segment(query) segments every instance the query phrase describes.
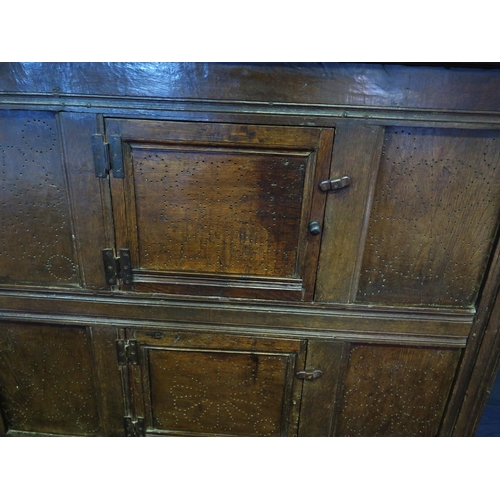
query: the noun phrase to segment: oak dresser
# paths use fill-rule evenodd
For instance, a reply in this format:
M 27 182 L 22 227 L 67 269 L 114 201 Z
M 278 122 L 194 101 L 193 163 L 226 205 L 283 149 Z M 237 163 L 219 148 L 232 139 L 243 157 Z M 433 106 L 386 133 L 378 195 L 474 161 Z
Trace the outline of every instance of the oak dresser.
M 384 64 L 5 63 L 0 65 L 0 436 L 44 436 L 473 436 L 498 365 L 500 316 L 498 231 L 500 216 L 500 68 Z

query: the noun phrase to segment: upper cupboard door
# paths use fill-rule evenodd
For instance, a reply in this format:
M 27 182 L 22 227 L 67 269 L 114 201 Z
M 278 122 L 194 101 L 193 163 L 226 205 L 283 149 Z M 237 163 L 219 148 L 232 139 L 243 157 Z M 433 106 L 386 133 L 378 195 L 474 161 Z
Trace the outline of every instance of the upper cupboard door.
M 309 231 L 310 221 L 318 221 L 321 226 L 324 217 L 325 195 L 317 185 L 329 175 L 333 135 L 331 129 L 109 119 L 106 123 L 106 139 L 112 146 L 113 170 L 123 168 L 124 178 L 111 178 L 111 184 L 117 249 L 130 248 L 133 288 L 138 291 L 296 300 L 312 300 L 321 237 Z

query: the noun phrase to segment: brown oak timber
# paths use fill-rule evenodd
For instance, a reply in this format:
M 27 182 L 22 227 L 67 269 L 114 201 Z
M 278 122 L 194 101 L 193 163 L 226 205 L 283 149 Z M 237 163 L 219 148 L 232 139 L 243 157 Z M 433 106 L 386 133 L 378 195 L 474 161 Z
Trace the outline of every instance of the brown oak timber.
M 0 436 L 473 436 L 500 359 L 500 246 L 500 68 L 496 65 L 457 65 L 325 63 L 1 63 L 0 72 Z

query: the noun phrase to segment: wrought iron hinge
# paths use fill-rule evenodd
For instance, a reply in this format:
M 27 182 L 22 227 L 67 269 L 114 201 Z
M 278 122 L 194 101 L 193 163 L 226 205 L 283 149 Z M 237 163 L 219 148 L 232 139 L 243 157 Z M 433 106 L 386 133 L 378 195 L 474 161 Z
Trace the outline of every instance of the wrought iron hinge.
M 119 339 L 115 341 L 116 343 L 118 362 L 119 366 L 124 366 L 128 364 L 137 365 L 139 364 L 139 358 L 137 341 L 132 339 L 129 340 Z
M 127 249 L 120 249 L 119 253 L 119 257 L 115 257 L 113 249 L 103 249 L 102 251 L 106 283 L 109 285 L 116 285 L 118 278 L 122 280 L 124 284 L 132 284 L 132 271 L 130 259 L 130 251 Z
M 124 178 L 124 176 L 122 142 L 120 136 L 115 135 L 109 136 L 109 143 L 105 143 L 103 135 L 99 134 L 95 134 L 91 136 L 94 159 L 95 175 L 100 178 L 107 178 L 109 171 L 111 170 L 115 178 Z
M 348 186 L 351 184 L 351 180 L 349 176 L 345 176 L 338 179 L 327 180 L 323 181 L 319 184 L 319 188 L 324 192 L 334 190 L 338 190 Z
M 136 421 L 132 421 L 132 417 L 124 417 L 124 421 L 125 437 L 145 437 L 145 424 L 143 418 L 139 418 L 138 417 Z
M 309 380 L 313 380 L 322 376 L 323 372 L 320 370 L 315 370 L 311 371 L 300 371 L 296 373 L 296 377 L 300 379 Z

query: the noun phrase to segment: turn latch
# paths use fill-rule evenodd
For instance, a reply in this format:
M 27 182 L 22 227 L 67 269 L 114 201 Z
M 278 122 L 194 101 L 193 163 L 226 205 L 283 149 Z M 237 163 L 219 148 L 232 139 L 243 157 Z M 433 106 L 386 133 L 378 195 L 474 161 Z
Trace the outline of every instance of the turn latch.
M 300 371 L 296 373 L 296 377 L 300 379 L 309 380 L 313 380 L 322 376 L 323 372 L 320 370 L 314 370 L 310 371 Z
M 334 190 L 338 190 L 348 186 L 351 184 L 351 180 L 349 176 L 345 176 L 339 179 L 327 180 L 323 181 L 319 184 L 319 188 L 324 192 Z

